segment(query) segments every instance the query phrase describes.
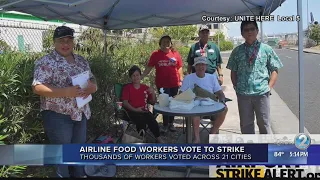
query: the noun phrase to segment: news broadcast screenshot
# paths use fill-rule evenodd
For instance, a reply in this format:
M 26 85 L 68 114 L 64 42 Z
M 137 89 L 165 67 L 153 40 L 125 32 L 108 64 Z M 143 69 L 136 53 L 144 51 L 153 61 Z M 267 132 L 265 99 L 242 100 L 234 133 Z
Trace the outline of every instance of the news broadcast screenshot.
M 0 178 L 204 178 L 237 179 L 278 178 L 320 179 L 320 99 L 319 93 L 320 81 L 320 49 L 319 0 L 131 0 L 1 0 L 0 5 Z

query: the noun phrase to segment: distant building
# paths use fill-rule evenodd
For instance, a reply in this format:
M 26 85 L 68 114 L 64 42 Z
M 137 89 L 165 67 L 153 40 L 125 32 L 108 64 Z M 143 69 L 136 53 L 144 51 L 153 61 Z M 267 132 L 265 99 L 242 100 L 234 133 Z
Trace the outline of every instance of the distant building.
M 241 36 L 233 36 L 235 37 L 230 37 L 229 40 L 233 42 L 234 47 L 238 46 L 239 45 L 240 45 L 245 42 L 244 38 Z
M 225 39 L 229 39 L 228 32 L 227 24 L 225 23 L 210 23 L 212 24 L 207 24 L 208 28 L 209 26 L 210 31 L 210 35 L 211 37 L 215 35 L 218 31 L 222 32 L 225 37 Z M 197 29 L 199 29 L 201 25 L 202 24 L 195 25 L 197 26 Z M 198 36 L 197 32 L 196 35 L 197 36 Z
M 212 24 L 207 24 L 210 30 L 210 35 L 211 37 L 215 35 L 218 31 L 220 31 L 224 34 L 225 38 L 225 39 L 229 39 L 228 32 L 227 24 L 225 23 L 210 23 Z M 151 34 L 147 32 L 152 28 L 138 28 L 133 31 L 129 32 L 124 32 L 123 36 L 129 36 L 138 38 L 142 38 L 146 32 L 148 38 L 152 38 Z M 199 29 L 201 25 L 202 24 L 198 24 L 194 26 L 198 27 L 197 28 L 197 30 Z M 195 38 L 199 37 L 198 36 L 198 31 L 197 31 L 195 33 Z
M 283 40 L 287 42 L 287 44 L 293 46 L 297 46 L 298 44 L 298 33 L 296 32 L 292 33 L 286 33 L 274 34 L 267 37 L 276 37 L 280 39 L 278 40 Z M 303 33 L 303 45 L 306 47 L 311 46 L 309 45 L 314 43 L 314 42 L 310 40 L 307 36 L 307 30 L 305 30 L 301 33 Z
M 130 37 L 140 39 L 146 38 L 147 39 L 151 39 L 152 37 L 151 33 L 149 33 L 150 28 L 135 28 L 137 29 L 132 29 L 122 33 L 121 35 L 125 37 Z

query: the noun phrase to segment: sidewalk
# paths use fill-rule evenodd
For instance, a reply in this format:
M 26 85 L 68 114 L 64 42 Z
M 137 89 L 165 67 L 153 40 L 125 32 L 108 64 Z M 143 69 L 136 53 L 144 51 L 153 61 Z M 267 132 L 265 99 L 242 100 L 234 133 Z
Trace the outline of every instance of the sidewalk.
M 303 52 L 307 53 L 320 54 L 320 50 L 309 48 L 304 48 Z M 296 47 L 290 47 L 286 48 L 286 49 L 298 51 L 298 48 Z

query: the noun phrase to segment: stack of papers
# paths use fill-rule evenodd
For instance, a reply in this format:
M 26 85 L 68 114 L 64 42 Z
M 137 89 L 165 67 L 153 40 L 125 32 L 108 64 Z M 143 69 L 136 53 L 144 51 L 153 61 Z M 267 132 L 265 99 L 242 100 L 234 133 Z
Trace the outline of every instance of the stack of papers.
M 207 106 L 214 105 L 215 103 L 215 101 L 210 98 L 202 98 L 196 97 L 195 102 L 195 106 L 200 106 L 198 105 L 203 106 Z
M 191 89 L 189 87 L 189 89 L 180 94 L 179 94 L 173 99 L 179 101 L 183 101 L 190 102 L 194 100 L 196 96 L 195 95 Z
M 82 73 L 75 76 L 70 77 L 72 78 L 72 82 L 73 86 L 79 85 L 81 89 L 83 89 L 87 87 L 88 85 L 87 81 L 89 80 L 89 71 L 86 71 Z M 84 99 L 83 97 L 76 97 L 76 100 L 78 108 L 81 108 L 92 100 L 92 95 L 89 95 L 88 97 Z

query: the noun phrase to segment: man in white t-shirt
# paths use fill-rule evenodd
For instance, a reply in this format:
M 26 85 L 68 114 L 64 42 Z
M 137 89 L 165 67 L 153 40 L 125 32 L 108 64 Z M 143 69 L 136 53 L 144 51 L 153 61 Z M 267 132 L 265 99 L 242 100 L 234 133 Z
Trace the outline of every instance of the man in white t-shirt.
M 225 103 L 225 96 L 218 81 L 218 79 L 215 73 L 211 74 L 205 73 L 206 71 L 207 66 L 207 62 L 205 57 L 199 57 L 195 58 L 193 66 L 195 67 L 195 73 L 190 74 L 186 76 L 185 77 L 183 81 L 182 85 L 180 89 L 181 92 L 188 90 L 189 88 L 193 90 L 195 85 L 195 84 L 204 89 L 212 93 L 215 93 L 218 97 L 220 103 L 221 101 L 224 105 Z M 217 134 L 220 127 L 223 123 L 227 112 L 227 105 L 224 110 L 216 115 L 213 119 L 212 115 L 210 118 L 212 122 L 213 121 L 211 130 L 210 134 Z M 200 128 L 200 117 L 198 116 L 196 117 L 192 117 L 193 122 L 194 136 L 195 136 L 194 143 L 200 143 L 200 132 L 199 134 Z

